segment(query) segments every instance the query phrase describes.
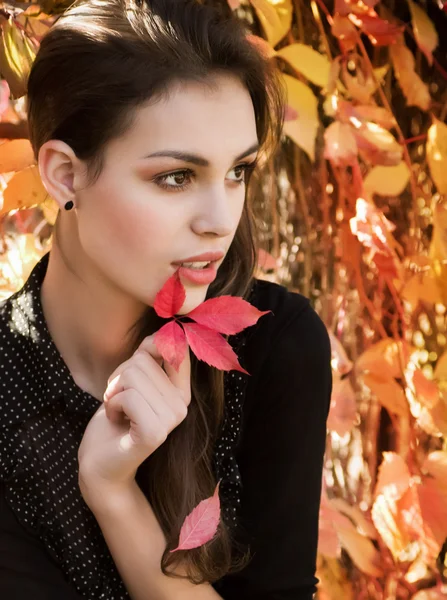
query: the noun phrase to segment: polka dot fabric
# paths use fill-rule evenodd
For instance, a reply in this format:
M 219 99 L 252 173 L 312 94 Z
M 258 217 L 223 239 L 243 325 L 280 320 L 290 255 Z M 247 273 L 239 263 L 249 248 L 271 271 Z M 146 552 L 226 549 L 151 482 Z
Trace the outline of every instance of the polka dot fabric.
M 77 451 L 87 424 L 99 406 L 98 400 L 77 386 L 56 347 L 47 329 L 40 300 L 40 289 L 48 264 L 48 252 L 35 266 L 23 288 L 0 303 L 0 407 L 0 477 L 4 484 L 6 500 L 25 529 L 37 535 L 72 585 L 81 596 L 93 600 L 120 600 L 129 598 L 95 518 L 83 500 L 79 490 Z M 220 493 L 223 519 L 231 526 L 236 528 L 241 486 L 240 474 L 234 454 L 240 435 L 242 404 L 248 377 L 235 370 L 224 374 L 226 402 L 221 436 L 216 445 L 214 467 L 217 478 L 222 479 Z M 238 354 L 246 343 L 245 331 L 228 339 Z

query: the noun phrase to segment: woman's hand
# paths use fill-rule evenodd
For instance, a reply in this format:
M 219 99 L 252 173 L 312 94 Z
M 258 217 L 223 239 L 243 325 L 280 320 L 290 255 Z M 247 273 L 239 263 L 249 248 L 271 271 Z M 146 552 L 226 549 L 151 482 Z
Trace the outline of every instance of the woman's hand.
M 191 398 L 190 369 L 190 360 L 189 349 L 178 373 L 168 364 L 163 364 L 163 360 L 154 344 L 153 335 L 145 338 L 133 356 L 119 366 L 109 377 L 103 403 L 93 416 L 86 429 L 78 452 L 79 468 L 79 484 L 84 497 L 93 489 L 103 488 L 114 489 L 125 487 L 134 480 L 138 466 L 164 442 L 171 431 L 185 419 Z

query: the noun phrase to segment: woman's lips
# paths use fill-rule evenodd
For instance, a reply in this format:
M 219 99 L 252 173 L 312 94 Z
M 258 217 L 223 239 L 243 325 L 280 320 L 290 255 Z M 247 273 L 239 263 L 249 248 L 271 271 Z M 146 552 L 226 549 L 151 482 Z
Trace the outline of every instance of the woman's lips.
M 199 285 L 204 285 L 209 284 L 213 282 L 217 275 L 217 261 L 214 261 L 209 264 L 209 266 L 203 269 L 195 269 L 174 265 L 178 271 L 180 277 L 187 280 L 192 283 Z

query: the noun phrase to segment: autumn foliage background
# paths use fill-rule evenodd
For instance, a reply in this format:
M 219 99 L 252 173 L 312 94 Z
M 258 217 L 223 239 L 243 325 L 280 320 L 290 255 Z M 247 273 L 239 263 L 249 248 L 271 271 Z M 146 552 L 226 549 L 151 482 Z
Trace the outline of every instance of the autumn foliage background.
M 318 569 L 320 600 L 394 599 L 433 600 L 447 597 L 447 366 L 447 3 L 439 0 L 205 0 L 220 5 L 244 21 L 251 39 L 281 70 L 288 97 L 283 143 L 275 156 L 265 162 L 251 184 L 256 201 L 260 247 L 258 277 L 275 281 L 309 297 L 327 326 L 332 340 L 334 386 L 329 421 L 320 518 Z M 49 250 L 57 208 L 42 186 L 27 136 L 25 79 L 41 38 L 70 1 L 44 0 L 37 3 L 0 3 L 0 298 L 5 298 L 23 285 L 36 261 Z

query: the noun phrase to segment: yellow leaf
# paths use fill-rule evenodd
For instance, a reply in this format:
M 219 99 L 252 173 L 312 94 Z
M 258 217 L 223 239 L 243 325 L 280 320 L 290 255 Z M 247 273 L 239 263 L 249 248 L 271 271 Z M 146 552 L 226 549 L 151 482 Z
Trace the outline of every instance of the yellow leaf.
M 417 44 L 426 57 L 430 65 L 432 65 L 433 61 L 432 51 L 438 46 L 439 40 L 438 35 L 433 23 L 424 10 L 411 0 L 407 0 L 409 5 L 412 17 L 413 28 Z
M 410 172 L 405 162 L 402 162 L 395 166 L 377 166 L 372 168 L 367 175 L 364 181 L 364 187 L 369 193 L 374 194 L 396 196 L 400 195 L 405 189 L 410 179 Z
M 447 125 L 433 117 L 433 123 L 429 129 L 427 135 L 426 154 L 432 178 L 440 194 L 447 194 L 447 171 L 446 167 L 447 161 Z
M 397 42 L 389 47 L 389 50 L 396 78 L 397 79 L 409 106 L 416 106 L 425 111 L 429 109 L 431 102 L 431 98 L 428 87 L 415 71 L 415 60 L 412 53 L 405 44 L 403 37 L 400 37 Z
M 353 562 L 362 572 L 374 577 L 381 577 L 383 573 L 381 566 L 381 559 L 380 554 L 373 544 L 371 540 L 359 533 L 351 522 L 347 519 L 344 525 L 338 522 L 334 524 L 341 543 L 351 558 Z
M 254 8 L 270 44 L 274 46 L 287 34 L 291 27 L 293 9 L 291 0 L 249 0 Z
M 317 99 L 310 88 L 300 81 L 295 78 L 282 73 L 287 89 L 288 103 L 298 114 L 298 118 L 284 123 L 284 133 L 290 137 L 295 143 L 307 153 L 312 162 L 315 158 L 315 141 L 319 125 L 317 106 L 318 104 Z
M 34 165 L 15 174 L 9 182 L 3 193 L 3 198 L 4 202 L 0 214 L 6 213 L 14 209 L 29 207 L 40 204 L 45 200 L 48 194 L 42 183 L 39 172 L 38 167 Z
M 15 98 L 22 97 L 26 91 L 26 80 L 35 57 L 36 52 L 34 46 L 30 40 L 12 21 L 12 19 L 7 19 L 2 16 L 0 22 L 2 33 L 0 37 L 0 71 L 2 75 L 8 83 L 12 94 Z
M 374 70 L 374 74 L 376 79 L 378 83 L 382 83 L 389 69 L 389 65 L 388 64 L 381 67 L 375 68 Z
M 289 63 L 295 70 L 303 75 L 311 82 L 321 87 L 326 87 L 328 83 L 331 64 L 329 60 L 322 54 L 316 51 L 308 45 L 300 43 L 295 43 L 281 49 L 276 52 L 276 56 L 279 56 Z
M 403 153 L 403 148 L 389 131 L 372 122 L 364 122 L 360 128 L 353 130 L 356 139 L 360 154 L 365 161 L 368 161 L 376 165 L 389 166 L 393 166 L 397 165 L 401 162 Z
M 0 173 L 5 173 L 13 171 L 19 171 L 31 165 L 35 162 L 33 150 L 29 140 L 25 139 L 17 139 L 4 142 L 5 143 L 0 144 Z
M 324 136 L 325 143 L 324 158 L 330 160 L 334 165 L 341 166 L 345 166 L 352 165 L 357 159 L 358 150 L 356 140 L 352 131 L 352 127 L 348 124 L 337 121 L 333 121 L 325 131 Z

